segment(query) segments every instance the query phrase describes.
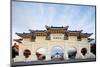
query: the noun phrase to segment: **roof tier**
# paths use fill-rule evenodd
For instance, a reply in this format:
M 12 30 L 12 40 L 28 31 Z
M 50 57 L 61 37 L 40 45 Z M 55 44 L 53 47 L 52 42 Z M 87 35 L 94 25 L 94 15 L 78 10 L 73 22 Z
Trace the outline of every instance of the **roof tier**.
M 47 26 L 45 26 L 47 30 L 30 30 L 29 29 L 30 33 L 16 33 L 17 35 L 23 38 L 28 38 L 34 35 L 35 36 L 48 36 L 48 34 L 62 34 L 60 33 L 64 34 L 67 33 L 69 37 L 70 36 L 79 36 L 79 35 L 83 38 L 87 38 L 91 36 L 93 33 L 82 33 L 83 30 L 67 30 L 69 26 L 62 27 L 64 26 L 60 27 L 54 27 L 52 26 L 50 27 L 46 25 Z

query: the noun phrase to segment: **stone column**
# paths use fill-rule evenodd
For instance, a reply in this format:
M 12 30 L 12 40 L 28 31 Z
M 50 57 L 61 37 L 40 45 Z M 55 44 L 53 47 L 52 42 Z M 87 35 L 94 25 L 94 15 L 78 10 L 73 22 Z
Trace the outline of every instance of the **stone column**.
M 84 58 L 82 55 L 81 50 L 82 49 L 78 48 L 77 49 L 76 59 L 80 59 Z
M 32 59 L 33 61 L 37 61 L 38 60 L 36 55 L 35 52 L 32 54 Z
M 51 51 L 49 47 L 48 46 L 46 56 L 46 60 L 51 60 Z
M 87 48 L 87 52 L 85 56 L 83 57 L 86 58 L 90 58 L 91 53 L 90 50 L 90 44 L 86 44 L 88 45 Z
M 36 46 L 32 45 L 32 52 L 31 50 L 32 55 L 32 59 L 33 61 L 37 61 L 37 58 L 36 53 L 37 49 L 36 48 L 35 50 Z M 34 44 L 34 43 L 33 42 L 33 44 Z
M 48 53 L 46 56 L 46 60 L 51 60 L 51 57 Z
M 89 58 L 88 56 L 89 59 L 91 56 L 91 46 L 89 42 L 88 46 L 89 44 L 88 49 Z
M 67 50 L 68 49 L 64 48 L 64 60 L 68 60 L 68 55 Z

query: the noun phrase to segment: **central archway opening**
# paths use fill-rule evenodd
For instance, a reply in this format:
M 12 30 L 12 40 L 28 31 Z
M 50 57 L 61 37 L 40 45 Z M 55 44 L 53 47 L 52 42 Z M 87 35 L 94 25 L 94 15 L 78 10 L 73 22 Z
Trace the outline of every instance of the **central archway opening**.
M 39 48 L 36 52 L 37 59 L 40 60 L 45 60 L 46 58 L 46 49 L 44 48 Z
M 71 59 L 75 59 L 77 53 L 77 49 L 72 47 L 73 48 L 69 48 L 68 51 L 68 58 Z
M 51 60 L 63 60 L 64 59 L 63 56 L 64 52 L 63 54 L 63 49 L 60 47 L 53 47 L 53 49 L 51 51 Z

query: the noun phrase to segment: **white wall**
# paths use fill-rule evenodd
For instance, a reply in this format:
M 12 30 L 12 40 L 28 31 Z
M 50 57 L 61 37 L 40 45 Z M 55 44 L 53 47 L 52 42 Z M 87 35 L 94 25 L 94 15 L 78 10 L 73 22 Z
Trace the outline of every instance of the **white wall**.
M 37 58 L 35 54 L 37 50 L 37 49 L 41 48 L 45 48 L 47 52 L 45 53 L 47 53 L 46 56 L 47 57 L 46 60 L 51 60 L 51 50 L 55 47 L 61 47 L 63 49 L 64 55 L 64 59 L 68 59 L 68 49 L 71 48 L 76 48 L 77 52 L 76 58 L 84 59 L 89 58 L 90 58 L 89 54 L 90 56 L 90 44 L 87 39 L 88 38 L 82 38 L 82 41 L 78 41 L 77 38 L 77 36 L 69 36 L 68 40 L 64 40 L 64 34 L 50 34 L 50 36 L 51 40 L 45 40 L 46 36 L 36 36 L 35 42 L 31 42 L 30 39 L 31 38 L 24 38 L 22 44 L 20 44 L 19 49 L 19 56 L 14 59 L 14 62 L 26 61 L 25 56 L 24 58 L 23 53 L 25 49 L 29 49 L 31 52 L 31 54 L 27 61 L 33 61 L 37 60 Z M 81 50 L 82 48 L 86 48 L 87 50 L 87 55 L 85 56 L 82 55 Z M 55 36 L 57 39 L 54 39 Z M 61 37 L 59 40 L 58 37 Z

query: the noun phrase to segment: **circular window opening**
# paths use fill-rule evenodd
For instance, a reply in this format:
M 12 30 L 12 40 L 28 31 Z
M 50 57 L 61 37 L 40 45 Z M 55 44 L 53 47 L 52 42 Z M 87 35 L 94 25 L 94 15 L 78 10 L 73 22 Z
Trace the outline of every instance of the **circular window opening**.
M 82 55 L 85 56 L 87 52 L 87 49 L 86 48 L 82 48 L 81 51 Z
M 23 54 L 25 57 L 26 58 L 30 57 L 28 56 L 31 55 L 31 51 L 27 49 L 23 51 L 25 52 Z

